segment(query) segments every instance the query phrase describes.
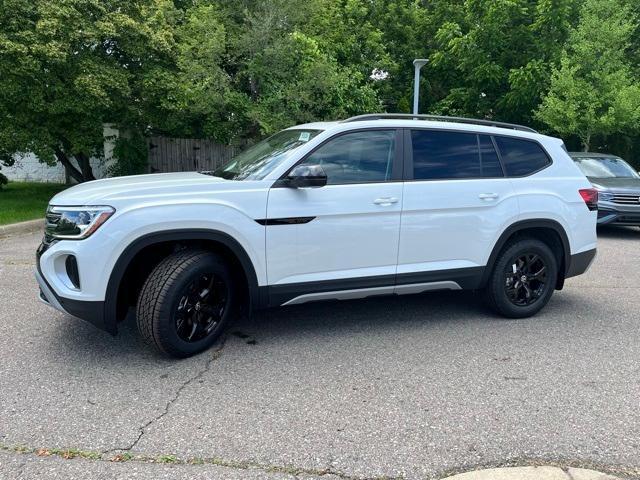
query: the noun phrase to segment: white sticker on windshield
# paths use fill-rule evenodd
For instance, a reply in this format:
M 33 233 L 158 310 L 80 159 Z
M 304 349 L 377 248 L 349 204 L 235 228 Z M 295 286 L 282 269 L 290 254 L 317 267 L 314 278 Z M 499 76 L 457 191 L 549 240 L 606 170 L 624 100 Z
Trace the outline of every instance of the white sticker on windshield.
M 309 141 L 310 137 L 310 132 L 301 132 L 299 137 L 299 141 L 304 142 L 305 142 Z

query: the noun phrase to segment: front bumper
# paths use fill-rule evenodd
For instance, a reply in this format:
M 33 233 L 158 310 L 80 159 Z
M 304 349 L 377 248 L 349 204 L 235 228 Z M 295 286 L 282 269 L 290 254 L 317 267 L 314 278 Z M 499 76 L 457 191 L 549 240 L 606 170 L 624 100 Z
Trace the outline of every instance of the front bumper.
M 598 205 L 598 225 L 640 226 L 640 205 L 623 205 L 610 202 L 600 202 Z
M 105 321 L 105 301 L 89 301 L 79 300 L 63 297 L 57 294 L 43 275 L 40 264 L 40 257 L 48 248 L 48 244 L 42 243 L 39 247 L 36 253 L 36 267 L 34 271 L 35 277 L 40 289 L 39 296 L 40 301 L 62 312 L 86 321 L 103 330 L 115 335 L 117 332 L 115 325 Z

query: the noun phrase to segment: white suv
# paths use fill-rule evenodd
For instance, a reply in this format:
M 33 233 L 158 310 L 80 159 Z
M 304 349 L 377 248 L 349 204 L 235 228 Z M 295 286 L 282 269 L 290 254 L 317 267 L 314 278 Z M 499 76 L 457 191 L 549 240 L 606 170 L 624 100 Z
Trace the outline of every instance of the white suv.
M 41 299 L 52 306 L 115 334 L 118 322 L 135 309 L 140 334 L 162 351 L 173 356 L 188 356 L 209 347 L 233 318 L 250 310 L 312 301 L 464 289 L 483 290 L 490 306 L 505 317 L 532 316 L 546 304 L 555 289 L 561 289 L 566 278 L 585 273 L 596 255 L 597 193 L 567 154 L 562 141 L 516 125 L 456 118 L 390 114 L 358 116 L 344 121 L 301 125 L 280 132 L 254 146 L 214 172 L 157 174 L 100 180 L 75 186 L 53 197 L 47 212 L 45 238 L 38 250 L 37 272 Z

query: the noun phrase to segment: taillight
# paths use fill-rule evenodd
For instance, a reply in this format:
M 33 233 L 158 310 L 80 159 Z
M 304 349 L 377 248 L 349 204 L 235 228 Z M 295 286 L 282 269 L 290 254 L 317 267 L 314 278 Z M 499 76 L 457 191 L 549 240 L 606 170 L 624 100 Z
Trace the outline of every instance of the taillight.
M 582 198 L 590 211 L 594 211 L 598 209 L 598 190 L 591 188 L 586 189 L 580 189 L 579 192 Z

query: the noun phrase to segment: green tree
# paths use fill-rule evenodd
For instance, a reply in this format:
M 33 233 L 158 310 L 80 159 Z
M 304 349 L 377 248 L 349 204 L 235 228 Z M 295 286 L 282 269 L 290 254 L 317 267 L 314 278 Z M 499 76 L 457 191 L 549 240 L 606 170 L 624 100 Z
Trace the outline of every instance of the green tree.
M 575 13 L 575 0 L 467 0 L 463 2 L 454 2 L 450 5 L 440 4 L 439 9 L 450 13 L 446 16 L 435 11 L 433 15 L 437 28 L 435 35 L 436 45 L 430 56 L 431 62 L 425 73 L 439 79 L 440 97 L 433 108 L 440 113 L 492 118 L 527 123 L 532 121 L 532 113 L 540 102 L 541 92 L 546 91 L 552 67 L 557 63 Z
M 632 37 L 637 29 L 636 19 L 630 8 L 619 0 L 586 0 L 581 10 L 580 20 L 576 28 L 572 30 L 566 49 L 563 53 L 560 66 L 553 71 L 550 89 L 537 112 L 537 117 L 561 135 L 578 135 L 585 151 L 589 150 L 593 135 L 608 135 L 619 132 L 630 131 L 637 132 L 640 119 L 640 85 L 634 77 L 627 57 Z
M 296 123 L 341 117 L 381 109 L 373 82 L 364 69 L 353 61 L 352 50 L 361 38 L 347 37 L 331 32 L 341 21 L 336 15 L 344 10 L 335 0 L 277 0 L 241 1 L 221 0 L 214 2 L 205 0 L 186 7 L 185 14 L 187 18 L 195 17 L 199 23 L 208 26 L 187 35 L 176 34 L 178 53 L 178 78 L 171 98 L 193 98 L 180 105 L 181 116 L 194 128 L 184 130 L 188 135 L 205 136 L 223 142 L 257 138 Z M 193 87 L 193 78 L 209 78 L 209 85 L 217 85 L 217 92 L 202 90 L 186 94 Z M 187 41 L 204 46 L 200 57 L 187 61 L 184 56 L 190 50 L 182 48 Z M 215 64 L 203 69 L 202 58 L 213 59 Z M 212 30 L 220 37 L 214 44 L 210 39 Z M 201 41 L 193 41 L 194 36 L 200 35 Z M 352 34 L 353 29 L 345 27 Z
M 0 160 L 10 165 L 16 152 L 35 152 L 42 161 L 63 164 L 70 176 L 79 182 L 94 179 L 89 158 L 102 156 L 103 124 L 108 121 L 129 129 L 145 122 L 143 88 L 146 80 L 145 73 L 171 58 L 173 40 L 169 22 L 176 13 L 172 2 L 161 0 L 134 1 L 124 2 L 113 0 L 4 0 L 0 9 L 0 138 Z

